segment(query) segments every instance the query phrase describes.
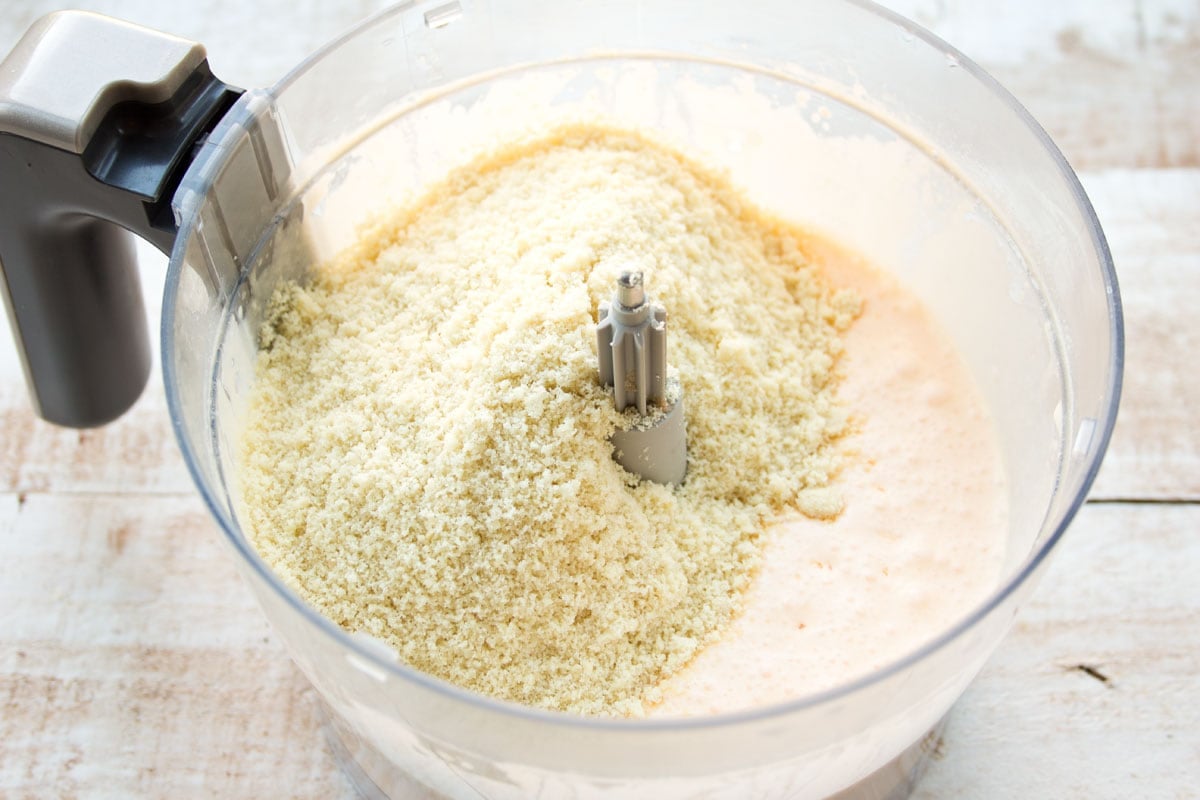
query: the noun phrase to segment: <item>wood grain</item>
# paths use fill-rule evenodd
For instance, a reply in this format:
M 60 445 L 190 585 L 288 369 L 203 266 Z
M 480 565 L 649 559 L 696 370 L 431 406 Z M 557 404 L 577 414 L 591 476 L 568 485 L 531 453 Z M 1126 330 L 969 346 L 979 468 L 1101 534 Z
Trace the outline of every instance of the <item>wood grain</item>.
M 1200 219 L 1200 169 L 1174 170 L 1118 170 L 1084 174 L 1083 181 L 1105 230 L 1117 270 L 1125 312 L 1126 362 L 1124 393 L 1111 446 L 1092 494 L 1094 498 L 1145 500 L 1200 500 L 1200 371 L 1188 366 L 1200 351 Z
M 1051 2 L 988 3 L 971 0 L 887 0 L 882 4 L 925 26 L 971 57 L 1008 89 L 1042 124 L 1077 170 L 1096 170 L 1111 167 L 1194 167 L 1200 164 L 1200 4 L 1187 0 L 1058 0 Z
M 196 495 L 88 494 L 0 495 L 0 608 L 0 797 L 177 797 L 182 796 L 277 797 L 282 776 L 292 788 L 286 794 L 313 798 L 351 796 L 319 733 L 314 694 L 292 666 L 236 572 L 214 526 Z
M 1011 633 L 954 709 L 938 753 L 913 800 L 951 800 L 955 798 L 1195 798 L 1200 771 L 1200 686 L 1196 671 L 1200 650 L 1200 600 L 1193 567 L 1200 562 L 1200 507 L 1193 505 L 1088 504 L 1068 533 L 1033 601 L 1022 610 Z

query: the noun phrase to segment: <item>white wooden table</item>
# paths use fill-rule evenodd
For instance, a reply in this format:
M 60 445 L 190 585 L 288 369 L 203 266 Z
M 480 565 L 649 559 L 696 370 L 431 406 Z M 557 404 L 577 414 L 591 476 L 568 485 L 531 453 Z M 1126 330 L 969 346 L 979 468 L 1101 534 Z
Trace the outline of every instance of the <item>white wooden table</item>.
M 1121 280 L 1127 320 L 1127 383 L 1118 427 L 1103 472 L 1032 603 L 955 711 L 917 797 L 926 800 L 957 798 L 1200 798 L 1200 422 L 1200 376 L 1200 12 L 1197 0 L 1020 0 L 894 0 L 887 4 L 932 29 L 980 62 L 1031 108 L 1079 171 L 1109 238 Z M 0 797 L 351 797 L 319 732 L 313 698 L 236 575 L 231 558 L 193 488 L 171 434 L 158 375 L 132 412 L 108 428 L 82 432 L 54 428 L 35 419 L 28 406 L 16 356 L 6 333 L 0 337 Z M 147 0 L 77 3 L 205 42 L 216 74 L 239 86 L 268 85 L 320 44 L 385 3 L 370 0 L 336 5 L 315 0 L 199 0 L 185 6 Z M 6 52 L 35 18 L 59 5 L 41 0 L 6 0 L 0 20 L 0 52 Z M 156 315 L 165 261 L 147 248 L 142 263 L 148 304 Z

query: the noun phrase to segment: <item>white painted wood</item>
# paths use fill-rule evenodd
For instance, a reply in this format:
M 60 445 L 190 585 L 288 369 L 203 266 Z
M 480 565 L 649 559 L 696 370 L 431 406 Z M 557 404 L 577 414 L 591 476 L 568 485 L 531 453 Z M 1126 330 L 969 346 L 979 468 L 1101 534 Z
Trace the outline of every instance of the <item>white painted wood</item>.
M 1200 166 L 1200 5 L 1191 0 L 1070 0 L 1002 2 L 979 0 L 885 0 L 884 5 L 932 30 L 985 68 L 1024 104 L 1052 136 L 1076 169 L 1094 170 L 1109 167 Z
M 1009 798 L 1194 798 L 1200 796 L 1200 600 L 1195 573 L 1200 560 L 1200 507 L 1193 505 L 1088 504 L 1067 536 L 1033 601 L 1019 615 L 1013 630 L 954 710 L 940 749 L 913 800 Z
M 1004 644 L 959 705 L 917 799 L 1200 797 L 1200 590 L 1200 447 L 1197 308 L 1200 296 L 1200 5 L 1193 0 L 1019 0 L 888 0 L 887 5 L 932 28 L 996 75 L 1042 122 L 1082 174 L 1112 246 L 1126 302 L 1129 366 L 1121 420 L 1093 496 L 1142 502 L 1090 504 L 1066 538 L 1044 583 Z M 38 423 L 27 406 L 16 356 L 6 335 L 0 335 L 0 797 L 352 797 L 319 733 L 314 701 L 244 588 L 177 455 L 157 375 L 131 414 L 106 429 L 79 434 Z M 386 3 L 303 0 L 161 2 L 107 0 L 79 4 L 206 42 L 216 74 L 242 87 L 268 85 L 317 46 Z M 15 0 L 0 14 L 0 53 L 5 52 L 34 18 L 61 5 L 50 0 Z M 154 331 L 165 260 L 145 247 L 142 273 Z M 1108 678 L 1106 683 L 1077 668 L 1082 664 Z
M 1112 445 L 1093 490 L 1093 497 L 1125 499 L 1200 500 L 1200 371 L 1192 367 L 1200 353 L 1200 169 L 1180 169 L 1163 171 L 1125 170 L 1083 174 L 1083 181 L 1107 235 L 1117 271 L 1125 310 L 1127 357 L 1123 398 Z
M 199 499 L 193 494 L 40 494 L 0 496 L 0 797 L 349 797 L 349 790 L 318 733 L 312 689 L 293 667 L 244 586 Z

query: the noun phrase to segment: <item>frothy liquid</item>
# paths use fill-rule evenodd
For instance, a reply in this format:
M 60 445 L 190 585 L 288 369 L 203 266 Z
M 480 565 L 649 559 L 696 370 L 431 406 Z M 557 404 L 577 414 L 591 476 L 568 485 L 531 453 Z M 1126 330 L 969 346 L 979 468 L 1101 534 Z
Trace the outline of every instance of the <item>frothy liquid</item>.
M 649 711 L 651 716 L 695 716 L 734 711 L 786 701 L 859 678 L 913 651 L 966 615 L 993 589 L 1000 575 L 1007 529 L 1007 498 L 994 427 L 958 352 L 921 304 L 892 279 L 855 257 L 813 238 L 807 248 L 834 284 L 855 289 L 864 300 L 864 311 L 846 335 L 839 395 L 856 420 L 858 432 L 847 438 L 848 465 L 835 482 L 847 500 L 844 512 L 831 522 L 796 517 L 768 531 L 761 567 L 744 596 L 742 613 L 683 669 L 659 684 L 664 699 Z

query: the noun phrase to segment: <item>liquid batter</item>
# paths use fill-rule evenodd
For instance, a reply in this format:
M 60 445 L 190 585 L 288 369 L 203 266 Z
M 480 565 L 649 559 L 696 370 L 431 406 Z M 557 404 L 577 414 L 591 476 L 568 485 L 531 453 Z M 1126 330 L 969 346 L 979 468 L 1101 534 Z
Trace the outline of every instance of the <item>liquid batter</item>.
M 854 416 L 857 432 L 844 442 L 851 455 L 837 481 L 847 502 L 840 516 L 828 522 L 798 516 L 772 528 L 766 536 L 760 570 L 746 591 L 742 613 L 686 667 L 661 683 L 662 701 L 649 712 L 655 716 L 700 716 L 781 702 L 843 684 L 896 660 L 950 627 L 988 594 L 1000 576 L 1007 525 L 1007 499 L 993 426 L 958 353 L 918 301 L 891 279 L 860 259 L 815 237 L 804 247 L 834 284 L 855 288 L 864 301 L 862 313 L 846 335 L 839 395 Z

